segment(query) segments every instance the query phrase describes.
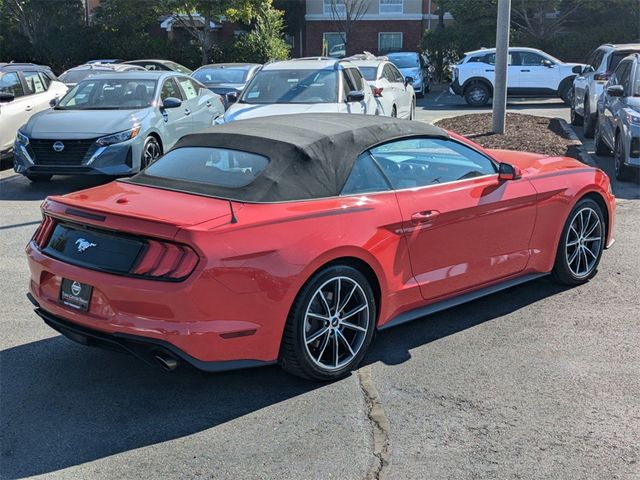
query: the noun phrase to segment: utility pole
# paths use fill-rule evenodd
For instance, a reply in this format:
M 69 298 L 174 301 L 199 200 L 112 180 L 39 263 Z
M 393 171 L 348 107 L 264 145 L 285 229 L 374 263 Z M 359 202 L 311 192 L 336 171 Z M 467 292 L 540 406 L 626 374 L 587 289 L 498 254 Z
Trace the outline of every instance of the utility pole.
M 496 39 L 495 74 L 494 90 L 493 95 L 493 113 L 492 120 L 494 133 L 503 134 L 505 131 L 507 94 L 507 71 L 509 40 L 510 20 L 511 0 L 498 0 L 497 24 Z

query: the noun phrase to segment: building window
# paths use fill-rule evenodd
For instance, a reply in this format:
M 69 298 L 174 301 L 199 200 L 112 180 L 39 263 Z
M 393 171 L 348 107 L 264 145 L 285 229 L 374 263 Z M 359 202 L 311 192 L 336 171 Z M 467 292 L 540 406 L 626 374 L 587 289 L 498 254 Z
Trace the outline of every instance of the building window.
M 322 51 L 323 56 L 328 56 L 332 57 L 341 58 L 346 55 L 345 44 L 345 40 L 346 36 L 344 32 L 324 32 L 323 35 L 323 46 Z
M 380 32 L 379 37 L 378 48 L 381 53 L 400 50 L 402 49 L 403 40 L 403 36 L 402 32 Z
M 379 0 L 379 14 L 399 13 L 403 13 L 403 0 Z
M 331 15 L 335 14 L 340 15 L 345 15 L 346 11 L 345 0 L 323 0 L 323 10 L 325 15 Z

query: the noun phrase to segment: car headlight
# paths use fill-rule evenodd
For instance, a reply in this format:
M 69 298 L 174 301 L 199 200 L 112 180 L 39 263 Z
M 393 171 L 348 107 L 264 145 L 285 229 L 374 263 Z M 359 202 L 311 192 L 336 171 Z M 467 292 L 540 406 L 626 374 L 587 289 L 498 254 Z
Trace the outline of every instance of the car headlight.
M 16 136 L 16 141 L 21 144 L 25 146 L 29 144 L 29 137 L 23 133 L 19 130 L 18 129 Z
M 126 141 L 135 138 L 138 134 L 140 130 L 139 124 L 131 129 L 103 137 L 99 138 L 96 142 L 96 144 L 102 147 Z
M 630 125 L 640 126 L 640 116 L 639 114 L 631 113 L 626 113 L 627 121 Z

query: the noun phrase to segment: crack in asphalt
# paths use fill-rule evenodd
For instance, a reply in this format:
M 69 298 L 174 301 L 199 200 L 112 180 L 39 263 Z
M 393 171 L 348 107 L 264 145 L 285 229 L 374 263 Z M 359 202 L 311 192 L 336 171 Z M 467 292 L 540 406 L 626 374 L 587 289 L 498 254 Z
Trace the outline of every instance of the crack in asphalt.
M 391 463 L 391 452 L 390 423 L 385 412 L 378 393 L 373 381 L 372 374 L 370 366 L 366 366 L 358 370 L 357 374 L 360 387 L 363 394 L 367 409 L 367 416 L 372 428 L 373 438 L 373 453 L 375 461 L 368 473 L 367 472 L 366 480 L 383 480 L 386 476 Z

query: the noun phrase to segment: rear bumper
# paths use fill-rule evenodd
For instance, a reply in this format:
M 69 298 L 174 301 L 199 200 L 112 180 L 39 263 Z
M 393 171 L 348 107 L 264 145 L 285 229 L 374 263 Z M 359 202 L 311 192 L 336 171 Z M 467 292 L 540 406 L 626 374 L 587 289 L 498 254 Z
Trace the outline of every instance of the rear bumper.
M 258 367 L 276 363 L 256 360 L 213 361 L 209 362 L 196 359 L 170 343 L 162 340 L 120 333 L 107 333 L 79 325 L 52 314 L 42 309 L 32 295 L 28 294 L 30 301 L 36 306 L 35 313 L 49 326 L 71 340 L 82 345 L 96 347 L 131 355 L 152 366 L 158 366 L 156 356 L 161 356 L 176 359 L 178 364 L 186 364 L 203 371 L 212 372 Z

